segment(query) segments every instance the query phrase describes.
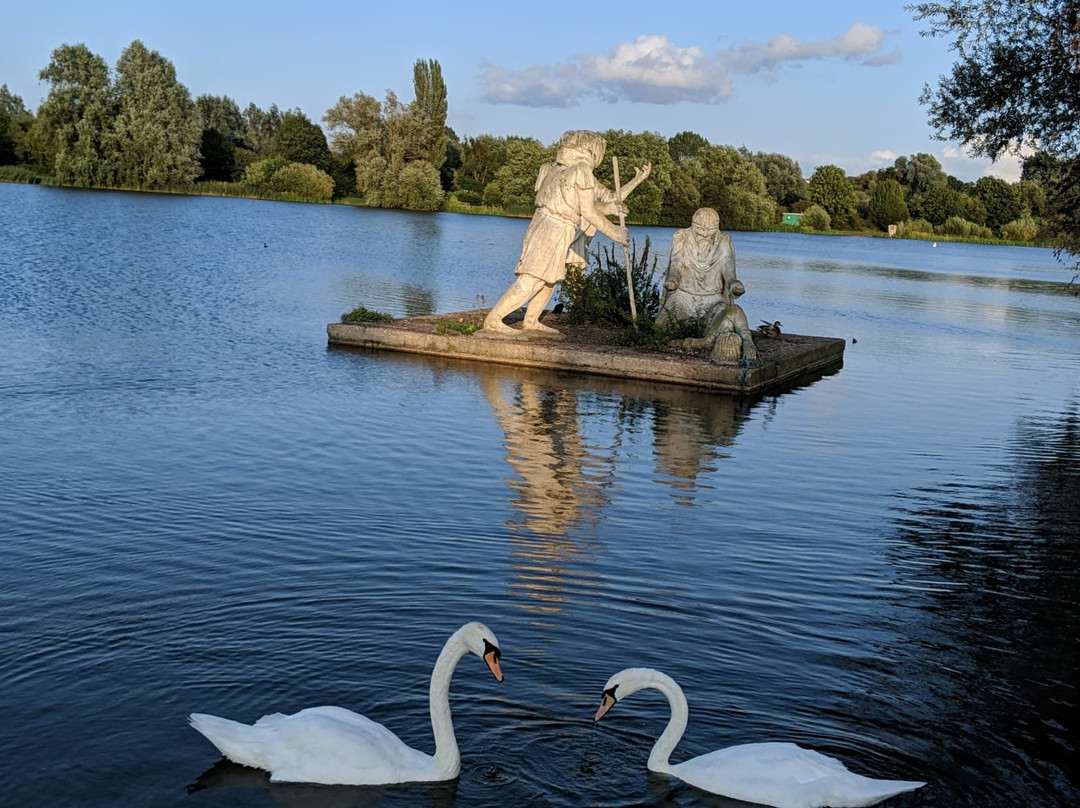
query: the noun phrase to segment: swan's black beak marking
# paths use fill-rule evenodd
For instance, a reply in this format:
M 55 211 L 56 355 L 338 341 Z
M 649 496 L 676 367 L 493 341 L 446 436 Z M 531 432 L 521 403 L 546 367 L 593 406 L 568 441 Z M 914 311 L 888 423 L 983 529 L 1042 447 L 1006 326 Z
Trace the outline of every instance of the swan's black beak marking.
M 500 665 L 501 653 L 500 649 L 485 638 L 484 641 L 484 648 L 483 659 L 498 682 L 502 682 L 504 679 Z
M 597 722 L 616 704 L 617 700 L 615 693 L 618 687 L 618 683 L 602 692 L 602 697 L 601 704 L 594 718 L 594 723 Z

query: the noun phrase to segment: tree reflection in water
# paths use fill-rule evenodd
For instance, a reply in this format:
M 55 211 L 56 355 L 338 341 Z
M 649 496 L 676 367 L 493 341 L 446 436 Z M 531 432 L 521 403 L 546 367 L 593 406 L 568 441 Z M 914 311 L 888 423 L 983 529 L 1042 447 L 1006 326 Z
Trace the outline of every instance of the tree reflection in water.
M 1080 405 L 1064 415 L 1022 422 L 1012 442 L 1012 456 L 996 476 L 1000 483 L 981 489 L 958 482 L 916 492 L 899 520 L 898 567 L 917 571 L 911 583 L 917 614 L 902 631 L 920 646 L 910 651 L 910 685 L 927 707 L 926 760 L 940 761 L 942 780 L 954 782 L 964 790 L 942 804 L 971 806 L 994 803 L 1003 791 L 1014 794 L 1017 805 L 1080 805 L 1076 774 L 1080 736 L 1080 521 Z

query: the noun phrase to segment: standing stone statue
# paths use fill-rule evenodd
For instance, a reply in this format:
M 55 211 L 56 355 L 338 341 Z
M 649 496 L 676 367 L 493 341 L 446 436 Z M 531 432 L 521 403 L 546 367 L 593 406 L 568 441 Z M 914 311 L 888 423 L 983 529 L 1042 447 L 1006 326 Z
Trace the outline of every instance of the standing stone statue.
M 629 240 L 627 229 L 608 220 L 605 216 L 627 212 L 623 200 L 649 173 L 651 166 L 636 170 L 635 177 L 623 187 L 622 199 L 600 184 L 592 173 L 602 160 L 607 146 L 604 137 L 594 132 L 577 130 L 563 133 L 555 162 L 542 165 L 536 183 L 536 210 L 525 235 L 521 255 L 515 269 L 516 279 L 489 312 L 484 321 L 484 331 L 514 334 L 520 333 L 503 322 L 506 316 L 528 303 L 522 327 L 525 331 L 557 333 L 555 329 L 540 323 L 539 319 L 552 295 L 556 284 L 565 277 L 567 266 L 586 266 L 589 241 L 598 230 L 624 246 Z
M 746 289 L 736 276 L 735 256 L 730 237 L 719 230 L 719 215 L 712 208 L 701 208 L 693 214 L 691 227 L 677 231 L 673 236 L 668 269 L 664 285 L 665 292 L 657 318 L 657 325 L 672 325 L 678 322 L 695 320 L 707 323 L 705 336 L 673 341 L 672 346 L 688 350 L 709 349 L 711 362 L 757 361 L 758 354 L 745 312 L 735 301 Z

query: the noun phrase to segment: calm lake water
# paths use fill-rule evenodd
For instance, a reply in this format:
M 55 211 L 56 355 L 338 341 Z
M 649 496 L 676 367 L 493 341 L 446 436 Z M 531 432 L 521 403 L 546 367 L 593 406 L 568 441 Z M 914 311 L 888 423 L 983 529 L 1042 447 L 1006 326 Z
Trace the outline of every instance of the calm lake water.
M 233 200 L 72 191 L 0 183 L 0 803 L 12 806 L 735 806 L 644 770 L 648 751 L 668 716 L 659 694 L 636 695 L 594 728 L 591 720 L 607 677 L 625 666 L 657 666 L 680 681 L 690 702 L 690 722 L 674 761 L 734 743 L 788 739 L 840 757 L 856 772 L 929 782 L 888 806 L 1076 806 L 1080 800 L 1080 303 L 1063 288 L 1070 275 L 1043 249 L 734 232 L 748 318 L 782 321 L 787 332 L 848 338 L 843 369 L 799 389 L 754 400 L 613 380 L 328 348 L 324 325 L 360 303 L 401 316 L 489 306 L 510 282 L 526 221 Z M 463 770 L 456 784 L 385 788 L 271 786 L 261 773 L 228 764 L 185 721 L 192 710 L 252 721 L 265 713 L 333 703 L 366 713 L 424 751 L 433 751 L 426 702 L 431 664 L 451 631 L 478 618 L 499 634 L 506 682 L 496 683 L 473 656 L 462 661 L 450 689 Z M 672 230 L 633 227 L 638 244 L 649 234 L 663 269 Z

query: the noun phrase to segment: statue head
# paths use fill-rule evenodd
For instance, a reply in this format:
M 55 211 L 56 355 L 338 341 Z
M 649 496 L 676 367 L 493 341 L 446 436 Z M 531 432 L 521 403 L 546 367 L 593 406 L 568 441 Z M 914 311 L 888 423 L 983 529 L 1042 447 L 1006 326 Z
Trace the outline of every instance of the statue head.
M 715 233 L 719 230 L 719 216 L 716 210 L 712 208 L 700 208 L 693 214 L 691 227 L 695 235 L 699 237 L 709 236 Z
M 606 141 L 601 135 L 595 132 L 586 130 L 570 130 L 561 135 L 559 148 L 556 159 L 559 164 L 569 165 L 586 158 L 594 168 L 598 166 L 603 158 L 606 148 Z

